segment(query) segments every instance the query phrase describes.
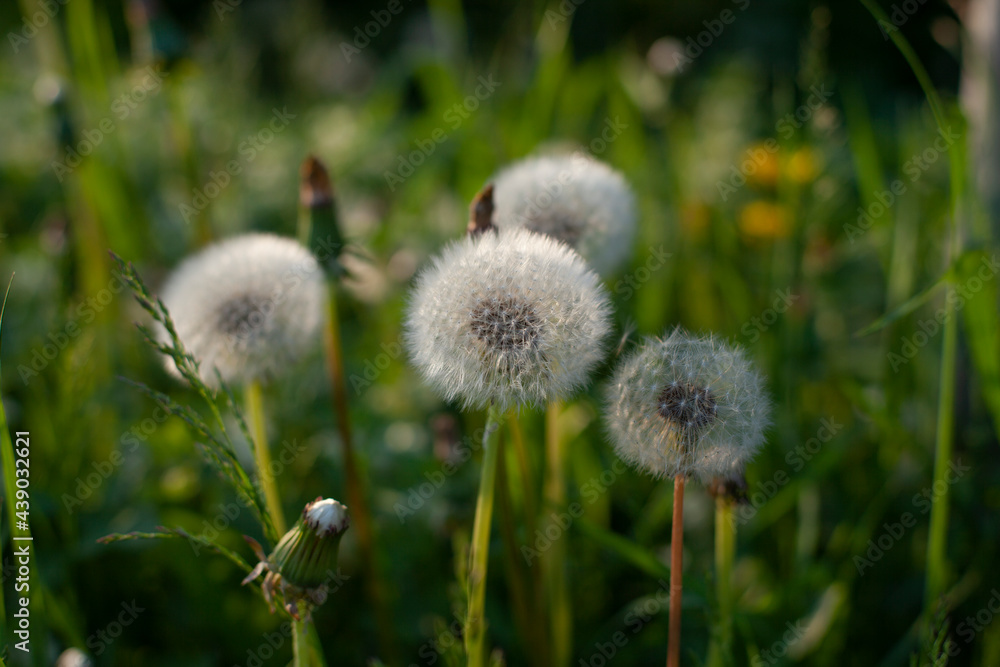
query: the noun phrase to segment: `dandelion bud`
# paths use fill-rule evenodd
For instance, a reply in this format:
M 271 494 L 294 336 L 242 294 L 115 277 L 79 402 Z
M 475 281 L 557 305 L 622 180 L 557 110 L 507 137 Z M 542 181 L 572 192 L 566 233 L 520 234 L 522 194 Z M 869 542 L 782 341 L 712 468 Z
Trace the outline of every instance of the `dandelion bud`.
M 647 338 L 638 350 L 623 360 L 616 370 L 608 397 L 607 415 L 610 433 L 619 456 L 627 462 L 659 478 L 695 474 L 705 481 L 717 477 L 730 478 L 754 456 L 762 444 L 765 430 L 769 424 L 770 403 L 765 393 L 763 381 L 741 349 L 729 346 L 713 338 L 696 338 L 678 329 L 665 339 Z
M 448 400 L 460 399 L 466 407 L 482 408 L 491 403 L 501 410 L 520 404 L 540 404 L 563 398 L 583 385 L 603 354 L 603 344 L 610 330 L 610 302 L 596 275 L 574 251 L 552 239 L 522 229 L 502 230 L 470 236 L 448 247 L 417 280 L 406 319 L 406 342 L 414 363 L 427 382 Z
M 267 571 L 262 588 L 266 600 L 272 604 L 275 591 L 280 592 L 285 602 L 285 607 L 294 618 L 299 618 L 299 607 L 304 602 L 313 605 L 320 605 L 326 600 L 327 584 L 337 569 L 340 540 L 350 524 L 346 506 L 333 499 L 318 499 L 306 505 L 298 521 L 281 539 L 271 554 L 265 557 L 259 544 L 247 538 L 261 561 L 242 583 L 248 583 Z
M 476 235 L 491 230 L 495 229 L 492 223 L 494 209 L 493 194 L 494 188 L 492 184 L 487 184 L 475 197 L 470 206 L 470 218 L 467 227 L 467 233 L 470 235 Z
M 269 559 L 272 566 L 287 582 L 305 588 L 310 588 L 320 585 L 336 569 L 340 539 L 350 523 L 346 507 L 334 499 L 318 499 L 306 505 L 298 522 L 282 537 Z
M 597 273 L 604 276 L 618 269 L 630 255 L 636 231 L 636 207 L 634 194 L 621 174 L 605 164 L 582 154 L 575 154 L 570 156 L 529 158 L 516 163 L 500 172 L 493 181 L 495 209 L 493 224 L 499 228 L 523 227 L 559 240 L 579 252 Z

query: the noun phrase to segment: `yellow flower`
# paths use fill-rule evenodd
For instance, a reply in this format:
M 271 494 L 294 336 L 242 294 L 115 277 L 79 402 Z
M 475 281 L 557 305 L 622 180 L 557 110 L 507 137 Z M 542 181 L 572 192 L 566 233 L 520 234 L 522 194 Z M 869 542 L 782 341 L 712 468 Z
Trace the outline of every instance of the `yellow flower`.
M 788 215 L 784 207 L 775 203 L 763 200 L 756 200 L 744 206 L 740 214 L 739 226 L 740 230 L 745 236 L 756 239 L 772 239 L 786 237 L 789 231 Z
M 786 166 L 786 173 L 788 178 L 795 183 L 804 184 L 811 182 L 817 176 L 818 166 L 815 154 L 808 146 L 797 150 L 791 155 Z
M 768 142 L 760 142 L 748 148 L 744 155 L 746 159 L 743 168 L 747 176 L 748 182 L 755 186 L 769 188 L 776 186 L 780 173 L 779 153 L 773 139 Z
M 681 227 L 687 235 L 695 239 L 699 239 L 703 237 L 708 228 L 710 221 L 711 212 L 708 206 L 703 202 L 696 200 L 690 200 L 681 205 L 680 214 Z

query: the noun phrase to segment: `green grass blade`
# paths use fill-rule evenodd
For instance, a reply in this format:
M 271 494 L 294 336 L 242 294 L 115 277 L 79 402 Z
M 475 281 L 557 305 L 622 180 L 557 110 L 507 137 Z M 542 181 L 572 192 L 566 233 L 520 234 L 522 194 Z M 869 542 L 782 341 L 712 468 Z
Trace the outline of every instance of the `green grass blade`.
M 648 551 L 632 541 L 622 536 L 605 529 L 581 517 L 576 523 L 582 533 L 613 553 L 655 578 L 669 580 L 670 569 Z
M 996 432 L 1000 435 L 1000 339 L 997 334 L 1000 330 L 1000 316 L 997 311 L 998 288 L 996 275 L 982 281 L 982 288 L 968 299 L 964 309 L 964 323 L 972 360 L 980 380 L 983 398 L 992 417 Z M 969 285 L 978 272 L 981 262 L 967 261 L 960 264 L 961 284 Z M 986 256 L 983 252 L 983 262 Z
M 877 332 L 901 318 L 911 313 L 924 304 L 933 296 L 940 287 L 951 282 L 955 274 L 954 269 L 950 269 L 931 285 L 909 299 L 896 308 L 880 317 L 872 323 L 855 333 L 855 337 L 862 337 Z

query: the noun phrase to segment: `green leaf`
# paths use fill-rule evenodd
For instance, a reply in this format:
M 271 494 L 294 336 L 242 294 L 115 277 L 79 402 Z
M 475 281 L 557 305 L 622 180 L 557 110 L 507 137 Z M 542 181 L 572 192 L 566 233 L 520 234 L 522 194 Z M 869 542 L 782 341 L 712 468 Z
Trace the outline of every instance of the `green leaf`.
M 605 529 L 581 517 L 575 521 L 581 532 L 601 545 L 655 578 L 660 579 L 669 579 L 670 569 L 656 558 L 647 550 L 629 539 Z

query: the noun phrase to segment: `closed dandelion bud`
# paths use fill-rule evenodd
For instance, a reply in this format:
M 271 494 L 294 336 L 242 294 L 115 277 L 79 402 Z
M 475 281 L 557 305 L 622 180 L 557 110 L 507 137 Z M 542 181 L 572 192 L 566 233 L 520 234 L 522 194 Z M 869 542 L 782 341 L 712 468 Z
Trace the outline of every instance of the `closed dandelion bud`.
M 284 598 L 284 606 L 295 619 L 300 618 L 300 607 L 304 606 L 305 617 L 308 617 L 310 606 L 318 606 L 326 600 L 328 582 L 336 575 L 340 541 L 349 524 L 348 508 L 336 500 L 319 498 L 306 505 L 298 521 L 281 539 L 271 554 L 267 557 L 258 543 L 246 537 L 261 561 L 243 581 L 244 585 L 267 571 L 262 587 L 265 599 L 272 605 L 276 591 Z
M 267 379 L 282 372 L 317 342 L 322 319 L 326 288 L 322 270 L 312 253 L 296 241 L 270 234 L 247 234 L 218 243 L 185 260 L 169 278 L 161 291 L 161 299 L 171 315 L 180 340 L 200 364 L 199 371 L 202 381 L 211 388 L 217 386 L 216 368 L 225 382 L 240 384 Z M 176 372 L 173 359 L 168 359 L 168 370 Z
M 335 500 L 318 498 L 314 502 L 307 504 L 297 522 L 281 539 L 269 558 L 271 565 L 287 582 L 305 588 L 311 588 L 322 584 L 336 568 L 341 537 L 348 527 L 349 519 L 346 506 Z
M 501 410 L 524 404 L 538 405 L 564 398 L 582 386 L 603 356 L 604 342 L 610 331 L 610 302 L 596 275 L 574 251 L 552 239 L 523 229 L 501 230 L 474 235 L 451 245 L 417 279 L 406 319 L 406 341 L 413 362 L 428 383 L 447 400 L 459 400 L 467 407 L 482 408 L 489 404 Z
M 493 181 L 495 210 L 492 223 L 499 229 L 522 227 L 559 240 L 577 251 L 599 275 L 605 276 L 620 268 L 630 255 L 636 232 L 636 206 L 634 194 L 622 174 L 603 163 L 580 153 L 568 156 L 547 156 L 530 158 L 517 162 L 498 173 Z
M 637 351 L 624 359 L 616 369 L 608 396 L 607 415 L 610 433 L 617 453 L 626 462 L 659 478 L 695 475 L 705 482 L 717 477 L 729 478 L 742 469 L 762 445 L 765 431 L 769 424 L 770 404 L 764 389 L 764 382 L 740 348 L 732 347 L 714 338 L 698 338 L 678 329 L 665 339 L 647 338 Z

